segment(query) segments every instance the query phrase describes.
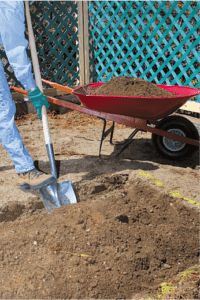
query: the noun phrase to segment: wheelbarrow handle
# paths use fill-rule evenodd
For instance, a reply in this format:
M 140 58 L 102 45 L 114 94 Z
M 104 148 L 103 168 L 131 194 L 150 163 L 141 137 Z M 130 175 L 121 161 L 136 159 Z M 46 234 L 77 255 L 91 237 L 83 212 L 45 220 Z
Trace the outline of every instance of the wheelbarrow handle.
M 73 93 L 73 89 L 67 86 L 64 86 L 60 84 L 53 82 L 50 81 L 45 79 L 42 79 L 42 82 L 45 83 L 54 88 L 57 90 L 64 92 L 68 94 L 72 94 Z
M 15 92 L 19 93 L 20 94 L 26 95 L 29 93 L 27 91 L 21 88 L 13 86 L 12 86 L 9 88 Z

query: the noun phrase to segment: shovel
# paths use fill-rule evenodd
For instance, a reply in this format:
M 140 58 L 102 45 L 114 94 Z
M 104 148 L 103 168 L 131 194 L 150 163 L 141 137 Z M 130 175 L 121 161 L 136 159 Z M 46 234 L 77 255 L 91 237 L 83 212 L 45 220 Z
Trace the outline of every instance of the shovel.
M 39 189 L 40 194 L 44 205 L 48 212 L 52 212 L 53 208 L 58 208 L 64 205 L 73 204 L 77 203 L 76 195 L 74 191 L 73 186 L 71 181 L 66 181 L 59 183 L 57 181 L 57 176 L 58 178 L 56 167 L 54 153 L 48 123 L 47 111 L 45 105 L 42 108 L 42 119 L 44 138 L 51 169 L 51 173 L 55 180 L 54 182 L 49 185 L 44 186 Z M 40 90 L 43 91 L 42 84 L 41 76 L 37 54 L 36 48 L 31 19 L 28 1 L 25 1 L 26 16 L 28 29 L 29 41 L 34 72 L 35 76 L 36 83 Z M 25 189 L 29 189 L 26 186 Z

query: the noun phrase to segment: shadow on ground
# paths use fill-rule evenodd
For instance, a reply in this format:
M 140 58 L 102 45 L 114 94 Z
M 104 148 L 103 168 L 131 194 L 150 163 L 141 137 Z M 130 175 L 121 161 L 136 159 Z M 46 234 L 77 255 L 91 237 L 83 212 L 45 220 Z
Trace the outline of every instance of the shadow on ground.
M 199 165 L 199 158 L 198 151 L 191 156 L 181 160 L 172 160 L 164 158 L 160 155 L 157 152 L 153 146 L 150 139 L 137 139 L 132 142 L 125 151 L 118 156 L 115 156 L 120 150 L 121 145 L 114 145 L 111 155 L 105 155 L 103 154 L 101 158 L 98 155 L 94 156 L 90 156 L 86 155 L 78 158 L 73 158 L 66 160 L 56 160 L 58 170 L 60 176 L 66 175 L 68 173 L 87 173 L 83 177 L 83 179 L 92 179 L 99 175 L 104 174 L 108 174 L 112 172 L 118 172 L 126 170 L 135 170 L 139 169 L 146 170 L 155 170 L 159 168 L 158 164 L 165 165 L 187 168 L 187 167 L 194 168 Z M 36 161 L 36 165 L 42 170 L 46 172 L 50 172 L 49 166 L 48 162 Z
M 84 156 L 80 158 L 73 158 L 66 160 L 56 160 L 58 172 L 60 177 L 69 173 L 87 173 L 81 178 L 84 180 L 94 179 L 96 177 L 103 174 L 109 174 L 115 172 L 121 172 L 127 170 L 135 170 L 139 169 L 146 170 L 155 170 L 159 167 L 150 162 L 129 161 L 124 159 L 112 158 L 113 157 L 107 158 L 100 158 L 97 156 Z M 50 172 L 49 163 L 42 161 L 37 161 L 36 164 L 40 169 L 46 172 Z
M 187 167 L 194 168 L 199 165 L 199 151 L 196 151 L 193 155 L 177 160 L 179 159 L 174 160 L 165 158 L 160 155 L 156 150 L 153 145 L 150 139 L 146 139 L 142 138 L 143 139 L 139 139 L 133 140 L 131 144 L 119 155 L 119 159 L 127 159 L 137 161 L 137 160 L 141 162 L 144 161 L 152 162 L 157 164 L 168 165 L 186 168 Z M 115 156 L 120 150 L 122 146 L 120 145 L 114 145 L 114 150 L 113 148 L 112 156 Z

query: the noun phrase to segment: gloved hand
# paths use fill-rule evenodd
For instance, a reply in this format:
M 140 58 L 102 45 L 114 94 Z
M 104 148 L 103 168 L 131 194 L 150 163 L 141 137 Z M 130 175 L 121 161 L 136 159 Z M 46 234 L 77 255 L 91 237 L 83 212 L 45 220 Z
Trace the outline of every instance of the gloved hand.
M 42 107 L 43 105 L 46 106 L 47 110 L 50 106 L 50 104 L 49 104 L 46 96 L 42 93 L 38 87 L 37 87 L 32 91 L 28 92 L 28 95 L 35 108 L 39 119 L 43 118 L 42 117 Z

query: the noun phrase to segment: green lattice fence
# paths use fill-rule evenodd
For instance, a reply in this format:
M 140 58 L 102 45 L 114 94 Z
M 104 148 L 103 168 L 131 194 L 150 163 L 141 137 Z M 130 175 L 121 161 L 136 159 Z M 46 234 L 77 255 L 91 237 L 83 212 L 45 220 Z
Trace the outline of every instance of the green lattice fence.
M 30 6 L 32 20 L 33 26 L 39 58 L 42 75 L 45 78 L 68 85 L 76 85 L 79 81 L 79 57 L 78 34 L 78 15 L 77 2 L 73 1 L 34 1 Z M 0 54 L 3 58 L 5 68 L 10 82 L 16 81 L 16 80 L 8 63 L 4 52 L 0 48 Z
M 1 59 L 5 69 L 7 78 L 10 83 L 11 84 L 15 84 L 19 85 L 19 83 L 16 79 L 13 73 L 12 69 L 9 64 L 5 53 L 3 49 L 4 48 L 0 46 L 0 59 Z
M 200 31 L 199 22 L 199 18 L 200 2 L 187 1 L 92 1 L 88 3 L 89 7 L 90 56 L 90 60 L 91 80 L 98 81 L 107 81 L 113 76 L 131 76 L 138 77 L 158 83 L 185 85 L 199 87 L 199 63 L 200 59 L 198 54 L 200 40 L 199 35 Z
M 79 80 L 79 59 L 78 36 L 78 12 L 77 3 L 74 1 L 35 1 L 31 8 L 32 18 L 36 39 L 37 47 L 39 54 L 41 68 L 44 74 L 44 77 L 60 83 L 65 83 L 69 85 L 76 85 Z

